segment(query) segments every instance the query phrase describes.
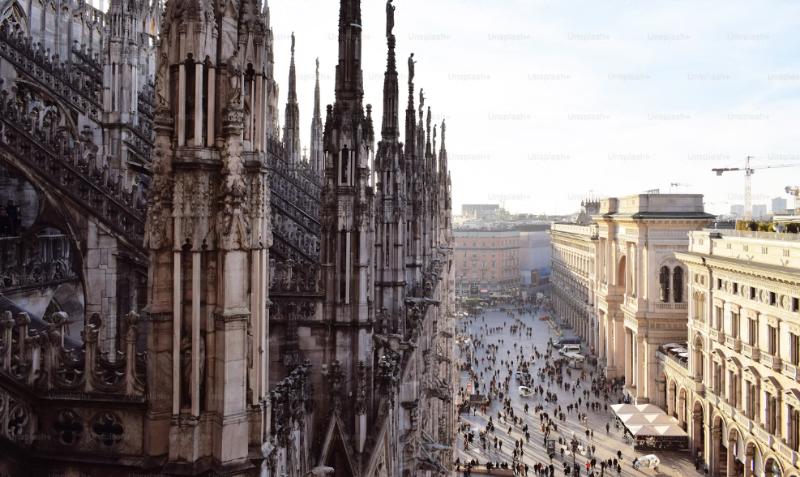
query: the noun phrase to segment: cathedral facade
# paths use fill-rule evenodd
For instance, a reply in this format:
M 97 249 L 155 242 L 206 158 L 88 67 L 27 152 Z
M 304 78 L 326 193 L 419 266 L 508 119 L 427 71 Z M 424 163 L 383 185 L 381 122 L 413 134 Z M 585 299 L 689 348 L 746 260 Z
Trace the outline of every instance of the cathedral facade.
M 454 279 L 452 257 L 451 188 L 443 123 L 435 126 L 422 94 L 415 105 L 414 58 L 409 58 L 405 143 L 401 143 L 400 100 L 393 3 L 386 4 L 386 63 L 380 136 L 376 139 L 371 106 L 364 103 L 361 0 L 341 0 L 334 103 L 322 112 L 318 67 L 309 157 L 302 156 L 293 36 L 287 100 L 281 136 L 269 6 L 257 0 L 112 2 L 106 13 L 79 2 L 10 1 L 0 17 L 0 205 L 0 475 L 21 475 L 432 476 L 450 473 L 456 416 L 453 398 Z

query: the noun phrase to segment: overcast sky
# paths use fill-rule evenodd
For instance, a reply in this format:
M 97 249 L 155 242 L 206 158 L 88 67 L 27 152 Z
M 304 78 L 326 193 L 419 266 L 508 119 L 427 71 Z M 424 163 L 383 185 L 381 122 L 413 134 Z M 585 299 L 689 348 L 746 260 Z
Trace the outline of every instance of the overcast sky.
M 445 114 L 456 212 L 463 203 L 501 202 L 514 212 L 572 212 L 583 197 L 631 194 L 647 190 L 704 193 L 709 211 L 728 212 L 731 203 L 742 203 L 744 177 L 738 173 L 716 178 L 711 167 L 742 166 L 747 155 L 756 156 L 755 165 L 800 164 L 800 2 L 775 0 L 395 0 L 397 48 L 401 79 L 401 111 L 405 109 L 406 60 L 411 50 L 417 54 L 416 84 L 423 87 L 438 123 Z M 270 0 L 272 26 L 276 39 L 276 73 L 281 89 L 281 113 L 285 104 L 291 32 L 296 32 L 298 81 L 303 131 L 308 134 L 313 104 L 314 58 L 321 57 L 323 105 L 333 101 L 333 80 L 337 51 L 338 0 Z M 376 131 L 380 131 L 382 81 L 385 64 L 385 1 L 363 0 L 365 101 L 375 106 Z M 774 197 L 785 197 L 784 186 L 800 183 L 799 168 L 758 171 L 754 178 L 754 204 L 767 203 Z

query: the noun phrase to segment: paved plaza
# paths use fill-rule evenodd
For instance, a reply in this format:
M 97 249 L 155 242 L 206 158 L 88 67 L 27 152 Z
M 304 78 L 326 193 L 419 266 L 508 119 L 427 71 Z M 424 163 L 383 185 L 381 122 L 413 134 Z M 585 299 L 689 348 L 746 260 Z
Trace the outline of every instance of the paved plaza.
M 510 316 L 509 312 L 491 309 L 482 317 L 463 318 L 457 325 L 460 333 L 474 338 L 462 350 L 461 360 L 468 363 L 475 338 L 483 343 L 473 353 L 479 364 L 471 366 L 478 378 L 478 382 L 471 383 L 468 371 L 461 371 L 461 389 L 466 390 L 474 386 L 476 392 L 493 397 L 485 413 L 479 408 L 461 414 L 456 456 L 461 464 L 475 460 L 483 467 L 487 462 L 511 464 L 516 441 L 523 440 L 521 463 L 529 466 L 528 475 L 535 476 L 534 464 L 553 464 L 555 477 L 564 477 L 564 462 L 573 463 L 568 444 L 573 435 L 586 447 L 595 446 L 596 467 L 592 470 L 598 476 L 618 477 L 617 469 L 601 469 L 599 462 L 616 458 L 618 450 L 622 452 L 621 476 L 701 477 L 702 473 L 695 470 L 694 461 L 688 452 L 682 453 L 661 451 L 655 452 L 662 462 L 657 469 L 633 469 L 632 460 L 652 452 L 634 452 L 632 445 L 624 442 L 621 428 L 616 431 L 611 410 L 604 411 L 603 397 L 589 396 L 590 401 L 601 403 L 599 411 L 587 410 L 584 398 L 579 411 L 586 415 L 585 424 L 580 422 L 576 411 L 566 412 L 566 407 L 584 397 L 583 390 L 591 389 L 592 377 L 600 375 L 592 366 L 585 365 L 584 370 L 570 369 L 571 377 L 564 375 L 565 382 L 574 385 L 583 372 L 585 376 L 575 394 L 554 383 L 550 385 L 537 374 L 544 365 L 545 358 L 532 359 L 534 346 L 541 355 L 547 351 L 548 340 L 556 336 L 549 322 L 530 314 Z M 497 394 L 490 391 L 490 385 L 494 372 L 498 371 L 496 382 L 501 386 L 509 376 L 508 365 L 510 360 L 513 373 L 517 368 L 520 352 L 531 364 L 532 386 L 542 386 L 545 392 L 556 393 L 557 402 L 547 403 L 542 394 L 521 398 L 518 388 L 520 384 L 513 375 L 510 379 L 507 398 L 511 400 L 514 416 L 523 420 L 514 425 Z M 540 418 L 535 409 L 539 404 L 552 418 L 558 429 L 551 431 L 550 438 L 555 440 L 555 455 L 551 462 L 545 450 Z M 581 476 L 587 476 L 585 464 L 592 458 L 579 452 L 575 457 L 575 463 L 581 466 Z M 491 415 L 495 431 L 487 433 L 485 451 L 478 434 L 486 430 Z M 555 411 L 559 404 L 566 415 L 565 421 L 555 418 Z M 464 443 L 465 435 L 472 430 L 474 438 L 465 451 Z M 490 362 L 490 345 L 497 345 L 495 363 Z M 607 405 L 617 403 L 622 395 L 612 394 Z M 559 437 L 561 437 L 567 450 L 562 459 Z M 523 428 L 527 423 L 530 438 L 526 443 Z M 587 428 L 593 433 L 593 438 L 586 439 Z M 495 448 L 494 437 L 498 437 L 499 448 Z M 483 472 L 473 470 L 472 475 L 479 475 Z M 530 407 L 526 415 L 524 408 L 526 403 Z M 507 472 L 503 475 L 526 475 Z M 505 418 L 497 418 L 500 411 Z M 606 423 L 611 430 L 606 434 Z M 516 325 L 517 333 L 511 333 Z M 463 469 L 457 475 L 464 475 Z

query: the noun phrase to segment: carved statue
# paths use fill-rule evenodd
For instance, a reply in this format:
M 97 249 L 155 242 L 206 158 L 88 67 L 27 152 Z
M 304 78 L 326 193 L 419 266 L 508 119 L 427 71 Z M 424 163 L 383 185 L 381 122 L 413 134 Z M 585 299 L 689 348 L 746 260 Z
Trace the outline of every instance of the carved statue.
M 420 96 L 419 100 L 420 102 L 420 110 L 422 110 L 425 100 L 424 91 L 423 87 L 422 89 L 421 87 L 419 96 Z
M 241 102 L 242 88 L 242 77 L 241 64 L 238 55 L 238 50 L 235 50 L 227 63 L 227 68 L 229 79 L 229 83 L 228 106 L 239 106 Z
M 168 107 L 167 93 L 168 77 L 168 71 L 169 65 L 167 53 L 162 51 L 159 61 L 158 72 L 156 78 L 156 103 L 158 109 L 164 109 Z
M 388 38 L 392 36 L 395 23 L 395 17 L 394 19 L 395 11 L 396 6 L 392 5 L 393 0 L 387 0 L 386 7 L 387 22 L 386 29 L 386 37 Z
M 414 53 L 412 52 L 409 57 L 408 61 L 409 81 L 410 84 L 413 80 L 415 76 L 415 65 L 416 61 L 414 59 Z

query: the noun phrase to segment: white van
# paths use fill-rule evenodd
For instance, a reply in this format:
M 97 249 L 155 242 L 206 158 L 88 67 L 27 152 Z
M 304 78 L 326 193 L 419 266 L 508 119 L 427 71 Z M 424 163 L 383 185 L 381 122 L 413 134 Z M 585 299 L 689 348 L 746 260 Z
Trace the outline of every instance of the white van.
M 559 351 L 560 355 L 565 355 L 571 353 L 580 353 L 581 350 L 581 346 L 577 344 L 565 344 Z

